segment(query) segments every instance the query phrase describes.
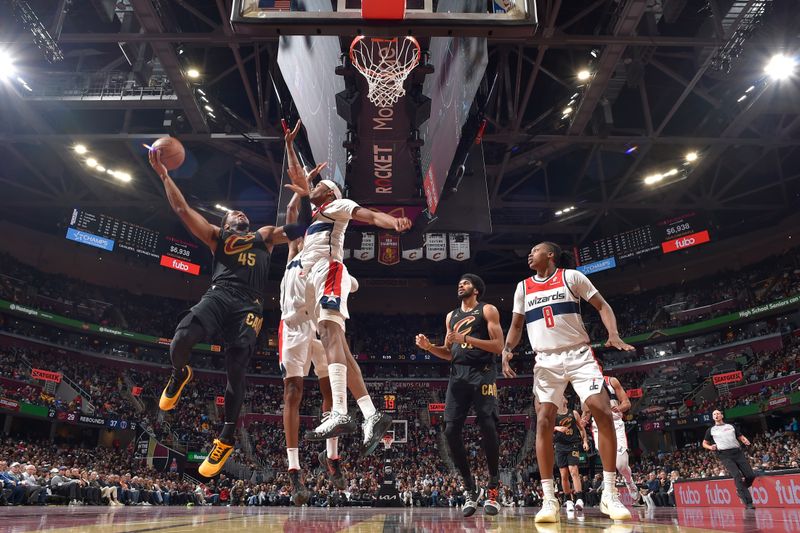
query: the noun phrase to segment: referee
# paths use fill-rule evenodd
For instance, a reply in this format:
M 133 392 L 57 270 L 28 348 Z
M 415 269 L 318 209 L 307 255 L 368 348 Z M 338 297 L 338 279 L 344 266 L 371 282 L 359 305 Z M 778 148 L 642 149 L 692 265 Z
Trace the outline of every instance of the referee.
M 703 448 L 717 452 L 718 458 L 734 481 L 739 497 L 748 509 L 755 509 L 749 489 L 756 477 L 740 444 L 749 446 L 750 442 L 737 428 L 730 424 L 725 423 L 723 414 L 720 410 L 716 410 L 711 414 L 716 424 L 707 430 L 703 441 Z

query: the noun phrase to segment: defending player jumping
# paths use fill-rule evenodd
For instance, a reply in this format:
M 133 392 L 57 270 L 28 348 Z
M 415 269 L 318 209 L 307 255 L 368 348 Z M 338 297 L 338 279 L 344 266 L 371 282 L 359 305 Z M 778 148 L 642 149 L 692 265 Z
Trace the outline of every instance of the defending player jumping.
M 212 285 L 197 305 L 191 308 L 179 323 L 170 346 L 172 373 L 158 403 L 162 410 L 174 409 L 186 384 L 193 378 L 192 368 L 188 365 L 192 347 L 199 342 L 220 332 L 224 335 L 227 384 L 224 396 L 224 427 L 208 455 L 198 469 L 201 476 L 212 477 L 218 474 L 233 450 L 236 424 L 245 393 L 245 372 L 263 322 L 262 302 L 267 278 L 267 270 L 272 247 L 302 236 L 311 218 L 308 184 L 304 177 L 287 186 L 302 198 L 297 222 L 280 227 L 264 226 L 255 231 L 249 231 L 249 220 L 241 211 L 230 211 L 223 216 L 220 227 L 210 223 L 189 205 L 161 162 L 159 151 L 150 151 L 149 163 L 163 182 L 170 206 L 193 235 L 209 247 L 213 255 Z
M 523 323 L 526 324 L 530 345 L 537 354 L 534 369 L 534 390 L 537 418 L 536 449 L 540 472 L 545 476 L 553 472 L 553 432 L 557 407 L 561 403 L 566 386 L 570 383 L 582 401 L 591 411 L 596 420 L 599 431 L 598 447 L 602 461 L 604 486 L 600 506 L 601 511 L 616 520 L 630 519 L 630 512 L 620 501 L 615 487 L 616 439 L 609 397 L 606 391 L 601 367 L 589 345 L 589 338 L 580 315 L 580 300 L 586 300 L 597 309 L 609 335 L 606 346 L 624 350 L 635 350 L 620 339 L 613 310 L 585 275 L 576 270 L 561 268 L 557 266 L 569 260 L 569 255 L 563 253 L 558 245 L 550 242 L 543 242 L 533 247 L 528 257 L 528 265 L 536 274 L 518 283 L 515 294 L 512 322 L 503 351 L 503 372 L 506 377 L 517 376 L 509 364 L 521 336 Z M 559 505 L 555 497 L 553 479 L 542 478 L 544 497 L 542 509 L 536 515 L 535 522 L 556 522 L 560 520 Z
M 305 298 L 328 358 L 328 368 L 333 400 L 332 410 L 319 426 L 305 434 L 306 439 L 317 441 L 354 432 L 357 426 L 347 412 L 346 394 L 349 382 L 365 419 L 363 426 L 363 454 L 371 453 L 379 443 L 384 433 L 391 425 L 391 417 L 377 411 L 365 388 L 359 392 L 351 380 L 354 376 L 363 387 L 359 369 L 345 338 L 345 322 L 348 317 L 347 300 L 352 287 L 352 280 L 343 262 L 344 234 L 351 218 L 380 228 L 403 232 L 411 228 L 411 221 L 403 216 L 399 218 L 366 209 L 349 199 L 343 199 L 341 191 L 333 181 L 325 179 L 320 181 L 310 192 L 310 201 L 315 205 L 313 220 L 304 237 L 302 251 L 297 258 L 305 284 Z
M 496 307 L 479 301 L 485 294 L 485 284 L 481 278 L 473 274 L 464 274 L 458 284 L 458 294 L 462 304 L 447 315 L 445 325 L 447 333 L 443 346 L 434 346 L 424 334 L 417 334 L 416 345 L 442 359 L 451 361 L 450 374 L 445 405 L 445 434 L 454 462 L 460 473 L 468 492 L 463 511 L 465 517 L 471 516 L 477 510 L 478 490 L 470 469 L 463 439 L 463 428 L 471 406 L 474 406 L 482 437 L 481 441 L 484 451 L 490 476 L 484 510 L 487 515 L 497 515 L 501 507 L 498 503 L 499 471 L 499 440 L 497 426 L 499 420 L 497 400 L 496 373 L 496 354 L 501 353 L 503 336 Z

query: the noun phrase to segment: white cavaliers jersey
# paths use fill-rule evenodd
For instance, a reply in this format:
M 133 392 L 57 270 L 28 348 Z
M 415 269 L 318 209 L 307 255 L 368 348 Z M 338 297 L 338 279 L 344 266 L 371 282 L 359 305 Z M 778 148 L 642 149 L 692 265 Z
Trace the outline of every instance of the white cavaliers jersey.
M 290 319 L 301 310 L 305 308 L 305 284 L 303 278 L 304 274 L 301 267 L 299 253 L 295 257 L 288 261 L 285 272 L 280 284 L 280 296 L 281 320 L 286 321 Z
M 312 222 L 306 232 L 303 243 L 303 249 L 299 256 L 302 270 L 306 273 L 321 259 L 327 259 L 342 262 L 343 258 L 344 235 L 354 210 L 359 207 L 357 203 L 348 199 L 332 200 L 314 211 Z
M 547 279 L 540 280 L 532 276 L 518 283 L 515 294 L 513 312 L 524 316 L 530 344 L 535 352 L 559 352 L 589 343 L 589 338 L 580 314 L 580 299 L 588 300 L 598 292 L 586 276 L 577 270 L 559 268 Z

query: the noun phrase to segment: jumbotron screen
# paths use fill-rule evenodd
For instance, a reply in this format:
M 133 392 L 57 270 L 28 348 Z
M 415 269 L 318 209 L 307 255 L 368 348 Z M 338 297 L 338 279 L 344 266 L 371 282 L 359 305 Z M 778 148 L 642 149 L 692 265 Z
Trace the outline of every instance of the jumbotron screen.
M 611 258 L 618 262 L 633 257 L 660 250 L 664 253 L 669 253 L 710 241 L 706 220 L 695 213 L 687 213 L 682 215 L 597 240 L 577 250 L 577 258 L 580 265 L 585 265 Z
M 84 210 L 74 209 L 71 216 L 66 238 L 79 243 L 110 251 L 119 249 L 152 259 L 167 268 L 198 276 L 200 272 L 198 245 L 178 238 L 162 234 L 158 231 L 139 225 L 124 221 L 108 215 L 89 212 Z

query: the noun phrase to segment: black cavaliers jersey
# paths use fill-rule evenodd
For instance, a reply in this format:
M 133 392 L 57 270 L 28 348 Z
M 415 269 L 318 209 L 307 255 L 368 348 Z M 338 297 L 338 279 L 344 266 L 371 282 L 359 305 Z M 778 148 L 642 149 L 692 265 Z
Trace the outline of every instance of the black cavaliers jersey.
M 460 334 L 469 336 L 473 338 L 486 340 L 490 339 L 487 322 L 484 316 L 484 304 L 479 302 L 474 309 L 465 312 L 459 307 L 452 312 L 449 325 L 451 330 Z M 451 345 L 452 363 L 456 364 L 477 365 L 493 364 L 495 358 L 494 354 L 474 347 L 467 343 Z
M 270 254 L 262 237 L 257 232 L 241 233 L 232 232 L 221 229 L 213 260 L 212 284 L 240 290 L 259 298 L 263 296 L 267 279 Z
M 563 426 L 568 428 L 565 433 L 559 432 L 558 431 L 554 432 L 554 443 L 559 446 L 566 447 L 572 447 L 581 442 L 580 428 L 572 410 L 565 414 L 557 413 L 556 416 L 556 426 Z

